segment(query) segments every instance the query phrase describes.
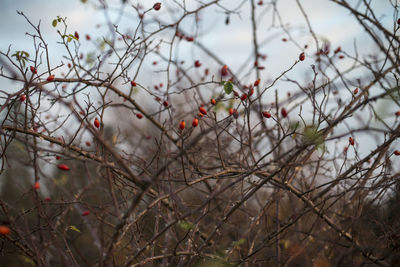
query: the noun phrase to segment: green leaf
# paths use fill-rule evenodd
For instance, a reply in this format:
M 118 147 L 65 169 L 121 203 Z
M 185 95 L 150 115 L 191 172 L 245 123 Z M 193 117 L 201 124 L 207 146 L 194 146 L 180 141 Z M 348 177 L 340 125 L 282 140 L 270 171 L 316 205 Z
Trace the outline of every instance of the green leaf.
M 66 174 L 62 174 L 61 176 L 53 180 L 53 182 L 57 185 L 65 185 L 68 181 L 68 176 Z
M 32 259 L 22 255 L 20 256 L 19 256 L 24 262 L 33 266 L 34 266 L 36 265 L 34 261 Z
M 180 228 L 185 231 L 187 231 L 191 230 L 194 226 L 192 223 L 185 221 L 180 221 L 179 224 Z
M 74 226 L 72 224 L 71 226 L 70 224 L 69 229 L 80 233 L 80 230 Z
M 304 134 L 303 137 L 304 142 L 308 144 L 315 144 L 319 147 L 324 145 L 324 137 L 323 137 L 321 132 L 318 131 L 316 127 L 312 125 L 313 126 L 306 126 L 303 133 Z
M 300 122 L 298 121 L 292 121 L 289 126 L 290 130 L 295 131 L 296 131 L 300 124 Z
M 218 101 L 214 108 L 215 111 L 217 111 L 225 109 L 225 106 L 223 102 L 222 101 Z
M 226 82 L 224 85 L 224 89 L 225 93 L 229 95 L 230 94 L 232 93 L 233 89 L 233 83 L 230 81 Z
M 235 103 L 235 101 L 233 98 L 229 100 L 227 104 L 226 111 L 228 112 L 231 107 L 232 109 Z
M 234 248 L 235 247 L 239 247 L 244 244 L 246 240 L 243 238 L 239 239 L 241 240 L 235 241 L 233 243 Z
M 100 51 L 104 51 L 106 43 L 104 40 L 102 40 L 99 45 L 99 47 Z
M 96 56 L 95 58 L 95 53 L 93 52 L 91 52 L 87 54 L 86 59 L 86 63 L 89 64 L 93 64 L 95 62 Z
M 24 68 L 26 64 L 26 62 L 29 58 L 29 53 L 25 51 L 17 51 L 11 56 L 14 56 L 23 66 Z
M 54 19 L 52 22 L 52 26 L 55 27 L 57 26 L 57 19 Z

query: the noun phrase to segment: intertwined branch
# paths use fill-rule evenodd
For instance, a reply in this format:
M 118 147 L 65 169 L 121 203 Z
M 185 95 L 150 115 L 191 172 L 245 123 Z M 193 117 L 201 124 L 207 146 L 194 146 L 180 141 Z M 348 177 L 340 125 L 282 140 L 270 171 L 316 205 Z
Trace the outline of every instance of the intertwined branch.
M 17 12 L 29 25 L 28 37 L 32 46 L 24 51 L 15 51 L 12 45 L 0 52 L 1 170 L 0 229 L 2 266 L 29 264 L 44 266 L 229 266 L 341 266 L 370 264 L 395 267 L 398 262 L 400 244 L 398 230 L 400 220 L 394 215 L 399 206 L 398 139 L 400 135 L 399 116 L 399 27 L 397 2 L 387 0 L 385 10 L 393 13 L 393 21 L 388 22 L 370 1 L 360 1 L 356 4 L 342 0 L 324 1 L 326 5 L 347 12 L 363 30 L 353 48 L 334 43 L 317 30 L 311 9 L 302 1 L 296 1 L 292 8 L 304 23 L 298 27 L 288 25 L 286 11 L 281 1 L 215 1 L 168 1 L 143 5 L 124 0 L 117 9 L 103 1 L 96 2 L 106 15 L 108 32 L 97 36 L 71 31 L 68 18 L 57 16 L 52 23 L 59 42 L 53 47 L 41 25 L 21 12 Z M 237 53 L 247 54 L 247 59 L 238 65 L 205 41 L 218 33 L 218 26 L 208 22 L 217 15 L 223 18 L 222 27 L 228 27 L 238 19 L 249 32 L 248 49 Z M 277 66 L 271 63 L 274 52 L 289 62 Z M 59 59 L 51 58 L 53 48 L 63 52 Z M 131 19 L 128 30 L 121 30 L 125 18 Z M 279 43 L 280 53 L 269 49 Z M 223 43 L 226 49 L 233 44 Z

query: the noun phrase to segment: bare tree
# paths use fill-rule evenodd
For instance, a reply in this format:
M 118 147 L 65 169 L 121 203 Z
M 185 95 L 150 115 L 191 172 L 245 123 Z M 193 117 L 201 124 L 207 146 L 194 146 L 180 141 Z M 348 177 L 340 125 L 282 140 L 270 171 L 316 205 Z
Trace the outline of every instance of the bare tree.
M 65 51 L 58 59 L 51 57 L 52 48 L 40 23 L 27 14 L 17 12 L 30 28 L 27 33 L 33 48 L 15 51 L 12 45 L 0 53 L 1 109 L 1 198 L 0 229 L 2 266 L 273 266 L 359 266 L 364 265 L 395 266 L 400 264 L 399 203 L 399 95 L 399 26 L 397 1 L 323 1 L 327 8 L 339 8 L 362 30 L 354 38 L 354 47 L 345 47 L 335 43 L 317 29 L 313 11 L 304 1 L 290 0 L 290 9 L 301 15 L 303 25 L 288 25 L 285 2 L 245 0 L 241 1 L 166 1 L 159 3 L 124 1 L 115 6 L 106 2 L 93 0 L 86 3 L 101 9 L 108 21 L 95 33 L 85 34 L 68 28 L 69 18 L 56 16 L 51 24 L 58 35 L 57 49 Z M 204 40 L 210 36 L 227 48 L 236 41 L 219 40 L 213 29 L 218 22 L 231 31 L 232 40 L 242 38 L 230 23 L 242 23 L 248 30 L 251 46 L 239 53 L 247 58 L 238 65 L 232 65 Z M 275 54 L 291 63 L 280 69 L 270 63 L 270 56 Z M 119 22 L 124 19 L 130 20 L 130 28 L 122 29 Z

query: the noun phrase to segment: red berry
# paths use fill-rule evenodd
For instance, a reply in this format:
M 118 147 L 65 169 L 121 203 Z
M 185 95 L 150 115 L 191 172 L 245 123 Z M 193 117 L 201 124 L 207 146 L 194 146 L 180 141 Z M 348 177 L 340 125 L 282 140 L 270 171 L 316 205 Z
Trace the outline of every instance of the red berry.
M 233 111 L 233 116 L 236 120 L 239 116 L 239 113 L 238 112 L 235 108 Z
M 192 124 L 193 127 L 197 127 L 199 122 L 197 118 L 194 118 Z
M 142 119 L 143 117 L 143 115 L 139 113 L 137 115 L 136 113 L 136 117 L 139 119 Z
M 89 210 L 85 210 L 82 212 L 82 216 L 87 216 L 91 213 L 90 212 Z
M 86 34 L 85 37 L 87 41 L 90 41 L 91 39 L 90 35 L 88 34 Z
M 394 114 L 397 116 L 400 116 L 400 111 L 398 111 Z
M 43 200 L 47 201 L 51 201 L 51 198 L 49 197 L 47 197 Z
M 79 35 L 77 31 L 75 31 L 74 35 L 76 39 L 79 39 Z
M 97 128 L 101 127 L 100 126 L 100 122 L 96 117 L 94 121 L 94 126 Z
M 159 11 L 161 7 L 161 3 L 159 2 L 158 2 L 154 4 L 153 7 L 154 10 Z
M 186 125 L 184 120 L 182 120 L 179 124 L 179 128 L 182 130 L 184 130 L 185 126 Z
M 341 52 L 341 47 L 339 47 L 341 46 L 337 47 L 334 51 L 335 54 Z
M 349 137 L 349 141 L 350 145 L 354 146 L 355 142 L 353 138 L 351 137 Z
M 66 171 L 70 170 L 69 166 L 65 164 L 59 164 L 58 167 L 60 170 Z
M 344 57 L 344 55 L 339 55 L 339 59 L 343 59 Z
M 202 64 L 201 64 L 199 60 L 196 60 L 194 64 L 195 67 L 197 68 L 201 67 Z
M 201 112 L 203 115 L 207 115 L 207 112 L 205 108 L 203 107 L 199 107 L 200 114 Z
M 399 150 L 395 150 L 394 153 L 396 156 L 400 156 L 400 151 Z
M 61 157 L 57 155 L 56 158 L 56 160 L 59 160 L 60 158 Z
M 299 60 L 302 61 L 306 60 L 305 59 L 305 55 L 303 51 L 299 56 Z
M 164 107 L 168 107 L 169 105 L 168 101 L 163 101 L 163 103 Z
M 260 70 L 264 70 L 266 68 L 263 66 L 258 66 L 257 69 Z
M 288 113 L 286 109 L 284 108 L 282 108 L 281 111 L 282 118 L 283 116 L 284 118 L 287 117 Z
M 257 3 L 257 4 L 261 6 L 262 4 L 263 6 L 263 1 L 261 0 Z
M 91 142 L 90 141 L 86 141 L 85 143 L 87 146 L 91 146 Z
M 356 95 L 357 94 L 359 89 L 357 88 L 355 89 L 354 89 L 353 93 Z
M 215 99 L 211 99 L 211 103 L 212 105 L 216 105 L 216 100 Z
M 254 86 L 258 86 L 260 83 L 260 79 L 259 79 L 254 82 Z
M 51 82 L 52 81 L 55 79 L 55 75 L 53 74 L 51 75 L 47 78 L 47 81 Z
M 254 90 L 255 89 L 251 88 L 248 94 L 249 97 L 253 95 L 254 94 Z
M 400 25 L 400 17 L 397 21 L 397 24 Z
M 183 36 L 182 33 L 181 33 L 178 31 L 176 31 L 175 36 L 181 39 L 182 39 Z
M 157 65 L 157 61 L 153 61 L 152 65 L 153 63 L 153 65 Z
M 329 43 L 325 43 L 322 51 L 323 54 L 328 55 L 330 51 L 330 44 Z
M 227 65 L 224 65 L 221 69 L 221 76 L 227 76 L 228 74 L 228 69 Z
M 20 102 L 24 102 L 26 99 L 26 95 L 24 94 L 23 93 L 20 97 Z
M 134 87 L 137 85 L 135 81 L 131 81 L 131 86 Z
M 287 42 L 287 38 L 282 38 L 282 42 Z
M 245 101 L 247 98 L 247 94 L 242 94 L 241 99 L 240 97 L 241 101 Z
M 31 66 L 30 67 L 30 71 L 35 74 L 37 74 L 37 69 L 35 67 Z
M 231 116 L 234 112 L 234 109 L 233 108 L 229 108 L 229 113 Z
M 269 112 L 265 111 L 266 112 L 262 112 L 262 115 L 266 118 L 271 118 L 271 114 Z
M 194 37 L 185 37 L 185 39 L 189 42 L 193 42 L 194 41 Z
M 1 225 L 0 228 L 0 235 L 8 235 L 11 231 L 9 227 L 4 225 Z
M 71 63 L 69 63 L 67 64 L 68 68 L 71 68 L 72 67 Z
M 34 186 L 33 184 L 33 189 L 36 190 L 38 190 L 40 187 L 40 183 L 39 182 L 35 182 Z

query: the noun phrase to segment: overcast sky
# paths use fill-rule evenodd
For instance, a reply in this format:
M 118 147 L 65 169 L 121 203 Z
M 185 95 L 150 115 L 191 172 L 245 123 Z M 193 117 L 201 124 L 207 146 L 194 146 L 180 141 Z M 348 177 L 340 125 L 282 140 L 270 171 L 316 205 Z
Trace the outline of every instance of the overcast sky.
M 96 25 L 105 21 L 104 12 L 94 9 L 90 1 L 83 5 L 80 0 L 72 0 L 68 1 L 62 0 L 0 0 L 0 18 L 1 22 L 0 31 L 0 49 L 4 51 L 12 43 L 14 50 L 31 49 L 30 39 L 23 34 L 31 28 L 22 17 L 16 14 L 17 10 L 23 11 L 35 24 L 41 21 L 43 34 L 50 44 L 55 43 L 58 37 L 54 28 L 51 27 L 51 21 L 58 15 L 68 18 L 68 24 L 71 32 L 77 30 L 81 33 L 99 33 Z M 249 5 L 245 4 L 241 10 L 240 16 L 230 16 L 230 23 L 227 27 L 224 22 L 226 17 L 219 9 L 209 8 L 199 16 L 203 21 L 203 33 L 201 41 L 227 62 L 232 69 L 242 64 L 250 55 L 252 42 Z M 332 47 L 339 46 L 352 51 L 354 39 L 364 44 L 360 47 L 367 51 L 372 43 L 366 36 L 362 34 L 363 30 L 349 13 L 337 5 L 328 1 L 314 0 L 307 0 L 302 2 L 315 32 L 319 36 L 327 39 L 332 43 Z M 269 55 L 268 63 L 274 66 L 267 75 L 273 76 L 280 73 L 282 69 L 290 65 L 301 51 L 290 43 L 282 44 L 280 39 L 286 36 L 281 35 L 261 48 L 262 52 Z M 312 40 L 309 36 L 304 18 L 294 0 L 280 0 L 277 5 L 285 24 L 298 30 L 294 32 L 294 37 L 298 39 L 299 43 L 313 45 Z M 384 24 L 389 27 L 393 22 L 393 15 L 387 1 L 373 1 L 374 10 Z M 262 18 L 258 32 L 260 41 L 271 37 L 271 31 L 267 31 L 272 19 L 270 11 Z M 125 9 L 125 15 L 119 23 L 120 29 L 132 28 L 137 22 L 137 18 L 133 16 L 133 9 L 127 5 Z M 229 8 L 237 6 L 242 0 L 225 0 L 220 3 Z M 162 1 L 164 8 L 172 8 L 176 7 L 172 0 Z M 161 12 L 156 14 L 166 21 L 171 17 L 167 12 Z M 154 1 L 139 1 L 146 7 L 151 7 Z M 266 8 L 257 6 L 257 14 L 261 14 Z M 107 0 L 112 7 L 114 2 L 119 4 L 120 0 Z M 194 5 L 198 1 L 186 1 L 190 9 L 190 4 Z M 56 53 L 57 46 L 52 46 L 50 52 Z M 118 12 L 110 12 L 111 18 Z M 261 27 L 265 25 L 265 30 Z

